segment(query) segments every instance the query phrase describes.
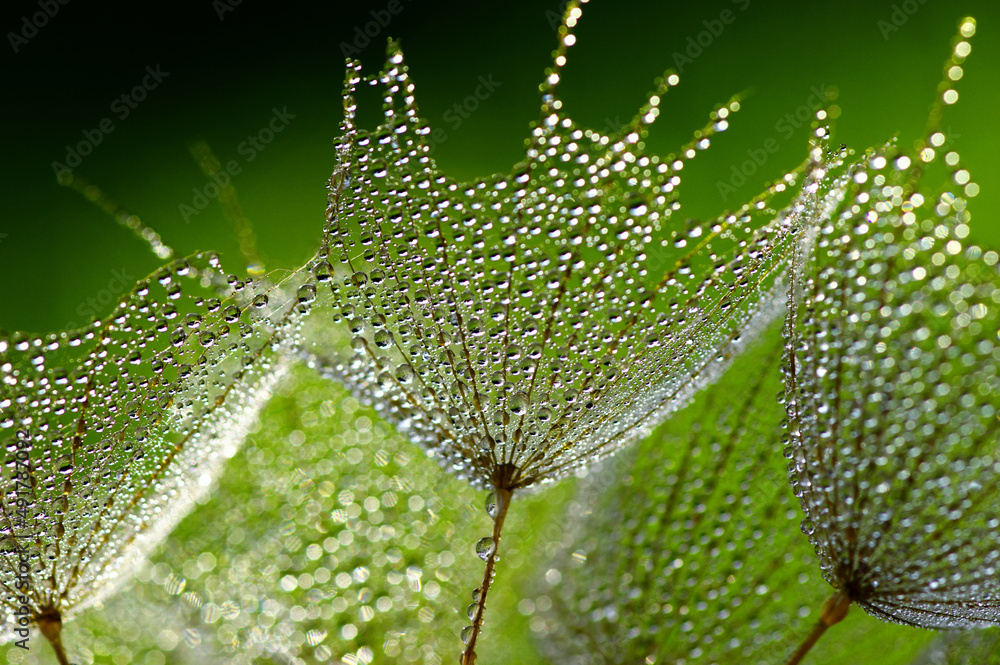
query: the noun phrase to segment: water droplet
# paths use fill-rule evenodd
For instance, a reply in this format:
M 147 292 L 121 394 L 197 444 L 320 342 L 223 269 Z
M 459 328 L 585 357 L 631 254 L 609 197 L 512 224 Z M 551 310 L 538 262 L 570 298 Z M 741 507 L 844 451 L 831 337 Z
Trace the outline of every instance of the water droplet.
M 297 291 L 297 301 L 301 304 L 307 304 L 315 300 L 317 295 L 316 288 L 313 284 L 303 284 Z
M 414 379 L 414 371 L 410 365 L 403 363 L 396 370 L 396 379 L 402 384 L 408 384 Z
M 497 498 L 495 492 L 492 491 L 487 494 L 485 502 L 485 508 L 488 515 L 491 519 L 495 519 L 497 514 Z
M 485 561 L 489 560 L 491 556 L 493 556 L 496 550 L 496 546 L 492 537 L 484 537 L 477 542 L 475 548 L 476 553 L 481 559 Z

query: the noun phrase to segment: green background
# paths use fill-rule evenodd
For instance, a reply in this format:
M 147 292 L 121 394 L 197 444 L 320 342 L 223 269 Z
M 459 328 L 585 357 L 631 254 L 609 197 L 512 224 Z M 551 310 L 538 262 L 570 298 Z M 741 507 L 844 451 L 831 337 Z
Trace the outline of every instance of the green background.
M 232 232 L 216 204 L 185 223 L 179 211 L 207 181 L 187 150 L 189 140 L 205 138 L 221 160 L 240 159 L 245 169 L 233 181 L 271 268 L 299 265 L 317 245 L 341 112 L 343 51 L 386 2 L 296 6 L 245 1 L 219 17 L 212 2 L 148 8 L 69 2 L 14 55 L 7 36 L 3 48 L 2 214 L 0 225 L 0 328 L 45 331 L 84 321 L 81 305 L 113 285 L 114 269 L 140 278 L 160 263 L 130 233 L 72 191 L 57 184 L 51 167 L 104 118 L 111 117 L 116 127 L 75 170 L 158 231 L 182 255 L 205 249 L 221 250 L 233 272 L 242 269 Z M 983 191 L 974 203 L 973 239 L 990 246 L 1000 245 L 1000 136 L 994 111 L 1000 103 L 1000 8 L 990 1 L 909 3 L 918 10 L 884 40 L 878 21 L 891 21 L 896 2 L 813 3 L 716 0 L 712 2 L 595 2 L 587 6 L 561 87 L 570 115 L 596 128 L 629 120 L 659 74 L 726 8 L 736 17 L 682 72 L 680 86 L 670 92 L 649 143 L 660 152 L 671 152 L 706 122 L 708 111 L 737 92 L 748 96 L 727 133 L 685 171 L 685 216 L 706 216 L 736 205 L 805 156 L 805 128 L 786 140 L 774 125 L 808 101 L 811 86 L 838 86 L 842 110 L 834 139 L 861 151 L 898 133 L 907 144 L 920 135 L 958 19 L 974 14 L 980 23 L 957 104 L 943 122 Z M 537 117 L 537 85 L 551 59 L 558 3 L 453 4 L 398 0 L 402 10 L 358 53 L 368 72 L 378 69 L 387 37 L 401 38 L 424 116 L 449 136 L 433 153 L 440 166 L 455 178 L 472 178 L 506 170 L 521 157 L 529 122 Z M 772 136 L 781 146 L 737 194 L 722 202 L 715 183 Z M 297 116 L 251 164 L 244 163 L 236 147 L 268 122 L 275 106 Z M 110 111 L 112 101 L 142 81 L 147 64 L 170 74 L 124 121 Z M 444 113 L 475 91 L 479 76 L 491 76 L 500 86 L 455 130 Z M 38 9 L 35 2 L 19 2 L 4 8 L 5 35 Z M 373 125 L 379 102 L 375 93 L 361 97 L 363 119 Z
M 70 1 L 16 55 L 4 38 L 3 77 L 0 245 L 0 328 L 47 331 L 82 322 L 81 305 L 113 288 L 116 271 L 140 278 L 160 262 L 126 230 L 54 179 L 52 164 L 111 112 L 111 103 L 142 80 L 145 67 L 160 65 L 170 76 L 99 144 L 76 171 L 153 227 L 182 255 L 205 249 L 219 249 L 231 271 L 242 270 L 233 233 L 216 204 L 185 223 L 179 211 L 207 181 L 187 150 L 191 139 L 205 138 L 221 160 L 240 159 L 244 170 L 232 181 L 254 226 L 269 268 L 298 267 L 318 244 L 341 109 L 343 49 L 387 2 L 332 3 L 321 9 L 244 1 L 220 19 L 212 2 L 149 9 Z M 560 90 L 570 116 L 597 129 L 630 119 L 658 75 L 726 8 L 737 16 L 681 73 L 681 85 L 670 92 L 649 143 L 665 154 L 689 139 L 714 107 L 736 93 L 746 93 L 743 109 L 712 149 L 685 169 L 684 216 L 707 216 L 737 205 L 805 157 L 806 129 L 785 140 L 775 124 L 807 102 L 815 85 L 838 86 L 841 111 L 834 139 L 860 151 L 897 134 L 907 144 L 921 134 L 958 19 L 973 14 L 980 24 L 956 106 L 943 121 L 983 193 L 973 202 L 973 240 L 1000 247 L 1000 139 L 995 110 L 1000 102 L 1000 7 L 991 2 L 926 2 L 885 40 L 878 21 L 891 21 L 897 3 L 852 1 L 839 3 L 747 2 L 605 2 L 587 6 Z M 399 0 L 403 8 L 358 54 L 369 73 L 378 70 L 388 36 L 401 39 L 424 116 L 449 136 L 433 153 L 444 172 L 462 180 L 504 171 L 521 158 L 529 123 L 537 117 L 537 88 L 554 46 L 559 3 L 454 4 Z M 716 183 L 772 137 L 781 146 L 735 196 L 721 201 Z M 243 163 L 236 147 L 270 120 L 275 106 L 297 117 L 251 164 Z M 459 128 L 451 128 L 444 114 L 475 91 L 481 75 L 501 84 Z M 1 24 L 5 35 L 38 9 L 35 1 L 6 5 Z M 374 92 L 360 98 L 362 124 L 375 125 L 379 102 Z M 514 606 L 516 592 L 502 591 L 493 609 Z M 457 632 L 460 623 L 451 619 L 443 630 Z

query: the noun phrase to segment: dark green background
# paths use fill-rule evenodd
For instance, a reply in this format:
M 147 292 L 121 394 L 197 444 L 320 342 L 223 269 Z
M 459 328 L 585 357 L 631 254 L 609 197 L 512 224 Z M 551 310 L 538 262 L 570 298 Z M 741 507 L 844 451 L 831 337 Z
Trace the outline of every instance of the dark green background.
M 340 118 L 344 44 L 387 2 L 305 4 L 244 1 L 220 21 L 212 2 L 136 7 L 72 0 L 15 55 L 5 34 L 20 29 L 21 17 L 39 10 L 36 2 L 11 2 L 2 13 L 2 131 L 0 247 L 0 328 L 43 331 L 83 322 L 79 306 L 109 287 L 117 270 L 139 277 L 153 270 L 159 261 L 126 231 L 74 192 L 57 184 L 50 165 L 108 115 L 112 101 L 141 81 L 146 65 L 160 65 L 170 76 L 98 146 L 77 170 L 151 225 L 182 255 L 206 248 L 222 251 L 231 271 L 242 269 L 233 235 L 216 204 L 185 224 L 178 210 L 206 180 L 186 149 L 191 138 L 204 137 L 223 161 L 237 157 L 237 145 L 266 124 L 275 106 L 296 115 L 290 126 L 233 181 L 271 268 L 296 266 L 315 248 L 323 219 L 326 179 L 334 164 L 332 145 Z M 737 17 L 681 74 L 681 85 L 670 93 L 649 143 L 660 152 L 668 153 L 704 123 L 712 106 L 743 90 L 749 94 L 730 131 L 685 171 L 685 216 L 714 214 L 757 192 L 760 184 L 799 162 L 805 154 L 805 130 L 784 141 L 774 124 L 808 100 L 811 85 L 837 85 L 842 113 L 835 138 L 859 150 L 899 133 L 907 144 L 920 135 L 958 19 L 971 13 L 980 21 L 957 105 L 944 120 L 983 193 L 973 202 L 973 240 L 1000 246 L 1000 135 L 995 114 L 1000 100 L 1000 9 L 994 1 L 928 2 L 885 40 L 877 23 L 891 19 L 894 2 L 801 3 L 752 0 L 743 12 L 735 2 L 595 2 L 587 6 L 561 87 L 570 115 L 597 128 L 630 118 L 658 74 L 725 8 Z M 559 3 L 455 4 L 400 0 L 403 9 L 359 54 L 369 72 L 381 65 L 386 37 L 401 38 L 424 116 L 449 135 L 433 154 L 447 174 L 463 179 L 503 171 L 520 158 L 529 122 L 537 117 L 537 87 L 556 41 L 552 24 Z M 721 202 L 715 182 L 772 136 L 782 147 L 734 197 Z M 478 76 L 491 76 L 502 85 L 456 130 L 443 119 L 446 110 L 476 90 Z M 369 125 L 375 123 L 378 100 L 374 93 L 361 98 Z

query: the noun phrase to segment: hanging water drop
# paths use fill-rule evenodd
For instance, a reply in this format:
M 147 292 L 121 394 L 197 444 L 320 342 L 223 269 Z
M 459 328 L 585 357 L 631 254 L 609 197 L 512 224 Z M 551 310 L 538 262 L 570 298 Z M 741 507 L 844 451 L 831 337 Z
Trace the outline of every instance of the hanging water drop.
M 491 519 L 495 519 L 497 515 L 497 507 L 498 509 L 496 492 L 492 491 L 487 494 L 485 502 L 485 508 L 488 515 Z
M 315 285 L 307 283 L 299 287 L 297 291 L 297 299 L 298 303 L 304 305 L 310 303 L 315 299 L 317 294 Z
M 491 537 L 484 537 L 477 542 L 475 548 L 476 553 L 483 561 L 487 561 L 493 556 L 496 551 L 496 545 L 494 539 Z

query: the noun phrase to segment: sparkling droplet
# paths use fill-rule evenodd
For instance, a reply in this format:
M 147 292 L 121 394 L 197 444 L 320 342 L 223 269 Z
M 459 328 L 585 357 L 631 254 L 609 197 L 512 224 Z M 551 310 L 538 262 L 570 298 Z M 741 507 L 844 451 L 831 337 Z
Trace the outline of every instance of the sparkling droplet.
M 476 553 L 481 559 L 485 561 L 489 560 L 491 556 L 493 556 L 496 550 L 496 546 L 492 537 L 484 537 L 477 542 L 475 548 Z
M 297 290 L 297 299 L 300 304 L 307 304 L 313 301 L 317 297 L 316 287 L 311 284 L 304 284 Z
M 498 509 L 496 493 L 492 491 L 487 494 L 485 502 L 485 508 L 488 515 L 491 519 L 495 519 L 497 514 L 497 507 Z

